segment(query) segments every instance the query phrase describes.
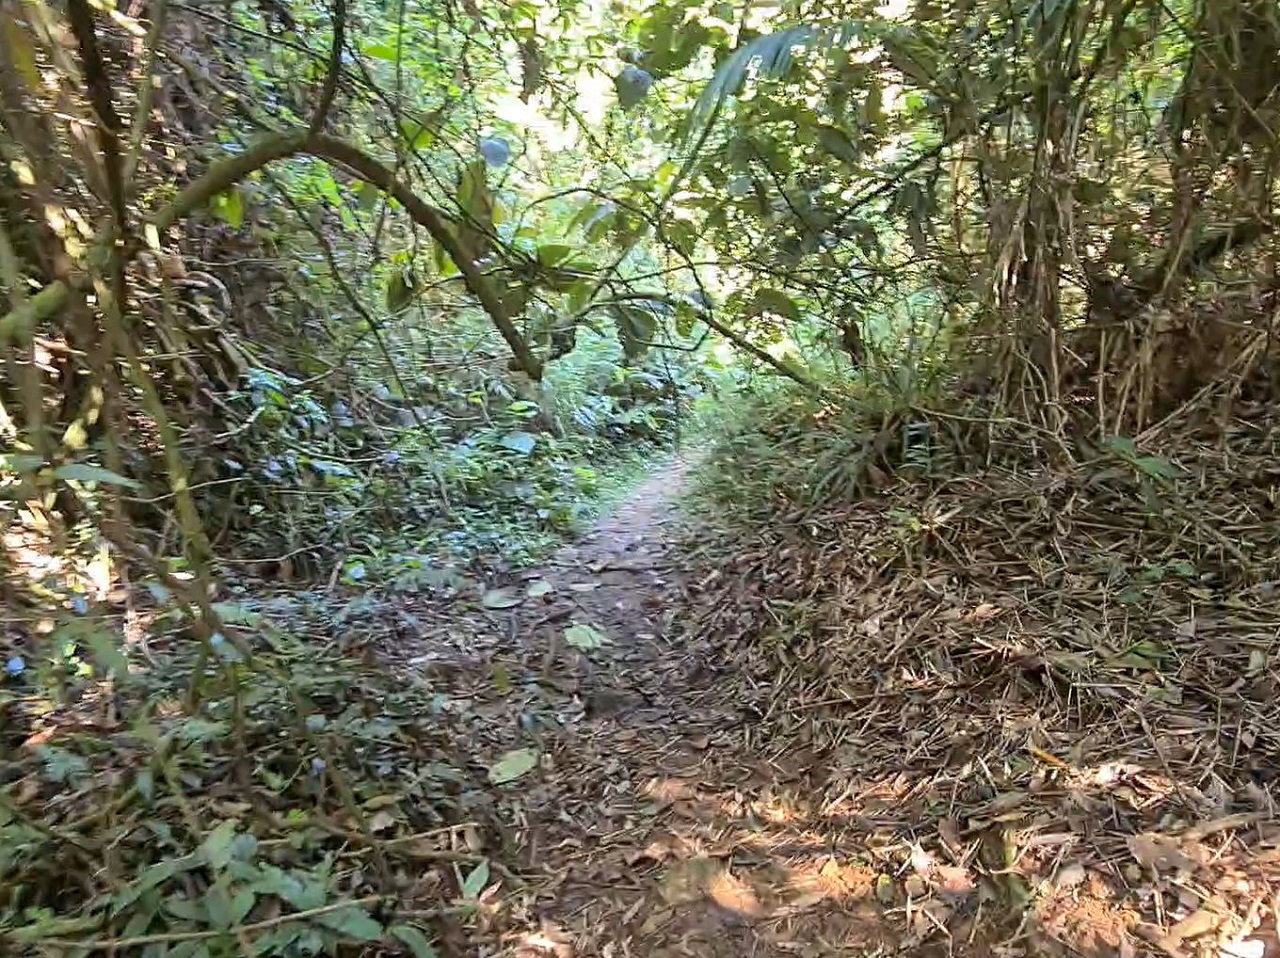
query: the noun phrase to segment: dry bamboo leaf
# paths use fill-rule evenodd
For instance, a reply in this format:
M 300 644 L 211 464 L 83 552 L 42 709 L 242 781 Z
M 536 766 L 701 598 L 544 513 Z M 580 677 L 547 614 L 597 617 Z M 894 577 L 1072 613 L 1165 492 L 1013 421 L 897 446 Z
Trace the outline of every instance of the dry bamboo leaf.
M 1208 909 L 1199 909 L 1180 921 L 1171 928 L 1166 937 L 1174 941 L 1180 941 L 1200 936 L 1216 929 L 1224 920 L 1224 915 Z

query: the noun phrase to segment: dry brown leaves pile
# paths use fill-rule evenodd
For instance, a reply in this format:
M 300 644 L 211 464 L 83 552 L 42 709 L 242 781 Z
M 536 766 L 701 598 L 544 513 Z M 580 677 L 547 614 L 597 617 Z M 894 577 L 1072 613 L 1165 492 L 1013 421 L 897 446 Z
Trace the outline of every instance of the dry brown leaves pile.
M 1067 469 L 1014 463 L 937 483 L 901 482 L 869 502 L 749 519 L 758 535 L 746 553 L 740 524 L 691 585 L 698 635 L 715 645 L 741 675 L 737 697 L 756 701 L 767 749 L 780 758 L 802 757 L 812 794 L 809 825 L 818 832 L 858 833 L 876 877 L 875 895 L 926 939 L 977 952 L 1256 956 L 1279 954 L 1275 926 L 1280 905 L 1280 825 L 1274 794 L 1280 778 L 1280 604 L 1277 599 L 1280 526 L 1274 513 L 1280 480 L 1275 410 L 1256 407 L 1239 412 L 1226 430 L 1168 438 L 1179 472 L 1167 477 L 1153 435 L 1141 450 L 1151 474 L 1105 455 Z

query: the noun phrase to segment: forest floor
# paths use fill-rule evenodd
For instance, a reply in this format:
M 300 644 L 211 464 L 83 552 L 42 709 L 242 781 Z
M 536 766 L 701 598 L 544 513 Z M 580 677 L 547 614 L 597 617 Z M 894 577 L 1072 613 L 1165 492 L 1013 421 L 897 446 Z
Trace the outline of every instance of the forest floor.
M 1193 825 L 1169 812 L 1166 798 L 1183 787 L 1137 765 L 1112 762 L 1080 770 L 1033 747 L 1032 772 L 1008 754 L 971 755 L 955 763 L 965 702 L 955 687 L 934 693 L 923 675 L 867 696 L 853 692 L 839 720 L 843 745 L 818 744 L 807 721 L 779 722 L 779 710 L 822 716 L 832 701 L 787 702 L 784 676 L 738 664 L 723 635 L 706 637 L 688 617 L 731 622 L 754 587 L 751 574 L 713 598 L 728 578 L 696 550 L 701 518 L 677 508 L 690 468 L 680 459 L 656 471 L 624 504 L 547 564 L 485 594 L 483 603 L 400 638 L 386 653 L 403 673 L 447 691 L 455 719 L 463 715 L 493 782 L 485 822 L 456 836 L 455 847 L 504 865 L 502 875 L 480 898 L 478 916 L 445 933 L 445 953 L 558 958 L 942 955 L 1193 955 L 1262 958 L 1275 951 L 1238 903 L 1275 906 L 1257 873 L 1274 849 L 1242 866 L 1238 836 L 1274 813 L 1199 807 Z M 977 658 L 974 682 L 1004 717 L 967 716 L 1007 745 L 1027 729 L 989 678 L 1023 681 L 996 659 Z M 894 670 L 868 638 L 863 671 Z M 921 759 L 942 740 L 946 767 Z M 982 605 L 965 620 L 982 625 L 997 612 Z
M 773 746 L 757 733 L 768 690 L 749 693 L 724 673 L 712 650 L 685 640 L 679 619 L 684 597 L 682 550 L 688 545 L 688 521 L 676 508 L 690 465 L 679 459 L 657 471 L 590 532 L 513 587 L 520 603 L 455 620 L 425 640 L 405 641 L 396 654 L 406 669 L 445 681 L 490 728 L 522 728 L 539 741 L 539 768 L 499 791 L 499 818 L 515 824 L 500 839 L 519 883 L 495 896 L 490 940 L 472 929 L 451 943 L 459 954 L 603 956 L 871 955 L 921 937 L 902 933 L 876 898 L 876 872 L 860 863 L 864 850 L 838 827 L 816 828 L 806 812 L 811 757 Z M 566 628 L 587 625 L 602 641 L 595 649 L 576 649 L 565 641 Z M 513 690 L 507 676 L 537 676 Z

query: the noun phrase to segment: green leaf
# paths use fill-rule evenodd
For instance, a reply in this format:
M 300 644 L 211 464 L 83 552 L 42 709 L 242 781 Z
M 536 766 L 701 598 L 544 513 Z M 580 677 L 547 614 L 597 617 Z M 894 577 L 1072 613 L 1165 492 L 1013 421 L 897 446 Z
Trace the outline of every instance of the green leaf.
M 504 435 L 499 441 L 499 445 L 507 449 L 526 455 L 532 454 L 537 444 L 537 436 L 531 433 L 520 431 Z
M 860 157 L 860 151 L 844 131 L 834 126 L 824 124 L 817 128 L 816 135 L 818 142 L 823 149 L 840 159 L 850 163 L 856 163 Z
M 582 651 L 590 651 L 601 647 L 607 640 L 605 635 L 591 626 L 579 623 L 567 627 L 564 631 L 565 641 L 571 646 Z
M 236 820 L 224 820 L 206 836 L 200 847 L 200 853 L 203 858 L 213 869 L 218 870 L 224 868 L 232 860 L 234 843 L 236 835 L 237 824 Z
M 0 455 L 0 469 L 20 473 L 31 473 L 37 471 L 45 464 L 41 457 L 33 455 L 12 453 Z
M 214 197 L 211 204 L 211 208 L 214 215 L 225 222 L 233 229 L 238 229 L 243 225 L 244 209 L 242 196 L 240 189 L 234 188 Z
M 386 302 L 388 309 L 394 313 L 398 313 L 407 307 L 413 300 L 416 289 L 416 282 L 412 273 L 407 270 L 397 270 L 389 277 L 386 294 Z
M 227 624 L 251 627 L 256 627 L 262 624 L 263 618 L 262 614 L 233 603 L 219 602 L 212 605 L 213 610 L 222 621 Z
M 366 910 L 358 906 L 353 906 L 316 917 L 316 921 L 349 938 L 369 942 L 381 940 L 384 933 L 383 927 L 369 915 Z
M 128 676 L 128 664 L 115 634 L 107 631 L 93 631 L 86 636 L 85 640 L 101 673 L 114 673 L 117 678 Z
M 476 899 L 489 883 L 490 875 L 490 867 L 487 860 L 482 860 L 468 875 L 462 886 L 462 894 L 465 899 Z
M 757 291 L 747 309 L 747 316 L 752 317 L 767 313 L 771 313 L 792 320 L 797 320 L 800 315 L 799 308 L 791 298 L 781 291 L 773 288 L 764 288 Z
M 427 124 L 406 120 L 401 125 L 401 132 L 410 150 L 419 150 L 428 148 L 435 142 L 436 134 L 434 127 Z
M 61 480 L 84 482 L 95 482 L 108 485 L 115 485 L 137 490 L 141 489 L 141 484 L 134 480 L 124 477 L 104 468 L 84 463 L 69 463 L 59 467 L 55 471 L 55 476 Z
M 363 210 L 368 211 L 373 209 L 377 202 L 381 194 L 380 188 L 371 183 L 363 183 L 357 193 L 357 204 Z
M 545 244 L 538 247 L 537 256 L 540 264 L 544 266 L 556 266 L 575 253 L 575 247 L 565 244 Z
M 242 924 L 252 910 L 256 902 L 256 894 L 250 889 L 241 889 L 234 894 L 231 900 L 230 913 L 231 922 L 233 926 Z
M 1136 445 L 1131 438 L 1122 436 L 1113 436 L 1106 439 L 1105 444 L 1114 451 L 1125 457 L 1136 458 L 1138 454 Z
M 543 597 L 555 590 L 551 583 L 544 579 L 538 579 L 529 585 L 527 591 L 527 595 L 532 598 L 538 598 Z
M 408 947 L 414 958 L 437 958 L 438 953 L 426 936 L 419 928 L 406 924 L 394 924 L 389 929 L 390 935 Z
M 538 760 L 537 754 L 530 749 L 517 749 L 506 753 L 493 765 L 489 767 L 488 773 L 489 781 L 496 785 L 508 783 L 517 780 L 537 766 Z
M 1174 464 L 1163 458 L 1150 456 L 1143 456 L 1135 459 L 1134 466 L 1147 475 L 1153 477 L 1173 479 L 1180 476 L 1181 472 Z
M 397 58 L 397 49 L 396 45 L 385 43 L 365 44 L 361 51 L 368 57 L 389 62 L 395 62 Z

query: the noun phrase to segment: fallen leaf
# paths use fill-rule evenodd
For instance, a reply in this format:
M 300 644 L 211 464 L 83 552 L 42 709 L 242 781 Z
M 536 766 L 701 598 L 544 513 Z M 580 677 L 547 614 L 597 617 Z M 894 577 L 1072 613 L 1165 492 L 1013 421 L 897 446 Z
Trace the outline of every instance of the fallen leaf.
M 486 591 L 481 600 L 484 607 L 491 609 L 508 609 L 519 605 L 525 600 L 511 588 L 499 588 Z
M 744 916 L 755 917 L 761 914 L 760 903 L 753 889 L 745 882 L 727 871 L 720 871 L 711 877 L 708 883 L 708 895 L 714 903 L 728 911 Z
M 1191 869 L 1195 863 L 1183 853 L 1176 839 L 1156 833 L 1144 833 L 1130 836 L 1127 843 L 1131 853 L 1140 864 L 1149 869 L 1182 871 Z
M 1176 941 L 1194 938 L 1214 930 L 1222 923 L 1224 916 L 1214 911 L 1207 909 L 1199 909 L 1175 924 L 1170 930 L 1167 937 Z
M 547 595 L 554 591 L 554 587 L 547 581 L 542 578 L 531 583 L 527 589 L 527 595 L 531 598 L 539 598 Z
M 526 774 L 536 766 L 538 761 L 536 753 L 529 749 L 518 749 L 507 752 L 493 765 L 489 767 L 488 776 L 491 783 L 496 785 L 512 782 Z
M 589 625 L 581 624 L 574 624 L 564 629 L 564 640 L 571 646 L 582 651 L 591 651 L 598 648 L 604 644 L 606 640 L 604 634 Z
M 693 749 L 701 751 L 706 750 L 710 744 L 710 737 L 704 734 L 693 737 L 689 739 L 689 744 Z
M 593 591 L 598 588 L 602 584 L 599 582 L 588 582 L 584 583 L 574 583 L 569 585 L 570 590 L 577 592 L 586 592 Z
M 371 832 L 376 833 L 388 830 L 395 826 L 397 819 L 390 811 L 384 809 L 373 815 L 369 821 L 368 826 Z

